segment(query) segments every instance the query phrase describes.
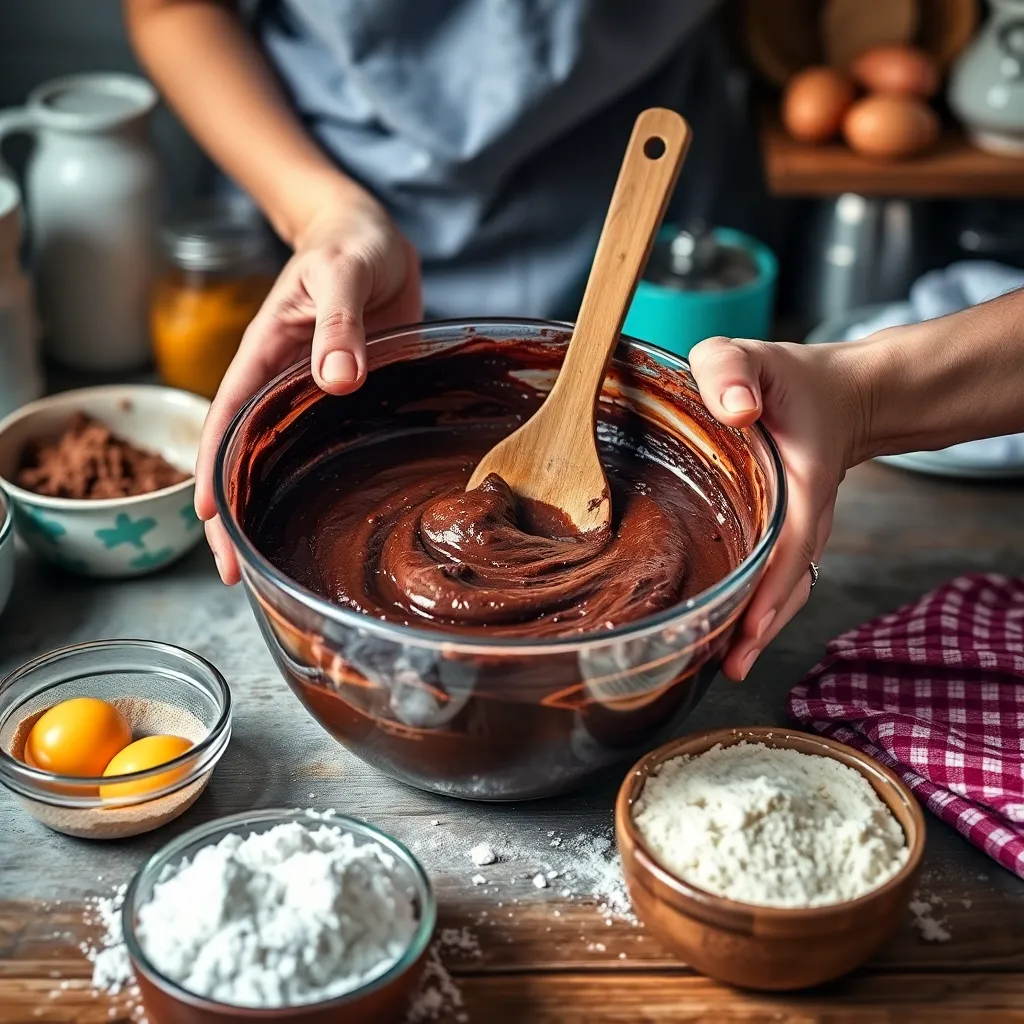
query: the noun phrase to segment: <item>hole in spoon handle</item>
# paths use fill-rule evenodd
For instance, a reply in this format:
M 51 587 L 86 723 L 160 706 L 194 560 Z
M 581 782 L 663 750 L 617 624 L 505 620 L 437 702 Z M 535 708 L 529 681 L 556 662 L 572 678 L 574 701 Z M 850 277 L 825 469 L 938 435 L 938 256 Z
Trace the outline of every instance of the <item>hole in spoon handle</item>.
M 659 136 L 652 136 L 645 141 L 643 149 L 644 155 L 651 160 L 658 160 L 665 154 L 667 146 L 664 140 Z

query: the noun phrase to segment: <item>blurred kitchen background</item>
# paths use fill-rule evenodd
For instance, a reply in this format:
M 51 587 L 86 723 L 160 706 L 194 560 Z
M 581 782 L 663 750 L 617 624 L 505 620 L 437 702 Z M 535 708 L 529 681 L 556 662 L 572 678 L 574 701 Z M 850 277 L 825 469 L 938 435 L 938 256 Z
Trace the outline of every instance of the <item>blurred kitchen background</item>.
M 750 111 L 752 161 L 760 165 L 764 197 L 708 212 L 711 223 L 692 220 L 667 226 L 627 321 L 626 331 L 685 354 L 697 338 L 713 333 L 818 341 L 848 338 L 871 328 L 949 311 L 1024 283 L 1024 30 L 1024 0 L 730 0 L 719 16 L 733 68 L 724 88 Z M 80 72 L 140 75 L 123 30 L 119 0 L 10 0 L 0 5 L 0 110 L 3 156 L 29 200 L 27 215 L 13 186 L 0 187 L 0 416 L 35 396 L 44 385 L 33 366 L 41 351 L 51 367 L 51 388 L 67 368 L 80 376 L 156 372 L 170 383 L 210 395 L 266 285 L 270 250 L 257 225 L 193 204 L 210 190 L 212 170 L 179 123 L 159 104 L 150 118 L 143 84 L 115 77 L 42 95 L 50 122 L 26 125 L 25 98 L 46 83 Z M 71 224 L 56 183 L 71 164 L 91 161 L 124 190 L 122 235 L 132 272 L 122 277 L 125 295 L 103 296 L 103 284 L 83 286 L 96 261 L 87 220 Z M 124 332 L 95 358 L 79 360 L 59 335 L 84 331 L 105 307 L 103 330 Z M 110 124 L 123 115 L 125 145 L 105 153 L 75 148 L 96 142 L 89 130 L 62 136 L 70 117 Z M 160 219 L 166 224 L 152 282 L 144 274 L 143 234 Z M 96 82 L 113 108 L 94 107 Z M 146 337 L 131 338 L 144 312 Z M 32 149 L 39 167 L 24 178 Z
M 0 110 L 23 105 L 31 90 L 44 82 L 80 72 L 111 71 L 141 74 L 126 37 L 119 0 L 8 0 L 0 5 Z M 169 201 L 178 206 L 203 189 L 210 176 L 205 158 L 184 129 L 165 108 L 159 108 L 152 121 L 153 138 L 165 170 L 164 179 Z M 31 146 L 27 139 L 17 138 L 3 145 L 7 163 L 20 167 Z

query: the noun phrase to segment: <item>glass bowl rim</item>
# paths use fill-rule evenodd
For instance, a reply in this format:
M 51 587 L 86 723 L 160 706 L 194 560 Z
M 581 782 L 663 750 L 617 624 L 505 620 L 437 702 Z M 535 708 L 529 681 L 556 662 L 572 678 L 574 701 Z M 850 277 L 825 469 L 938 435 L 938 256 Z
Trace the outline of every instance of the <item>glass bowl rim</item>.
M 419 860 L 403 842 L 367 821 L 338 812 L 324 813 L 309 809 L 269 808 L 235 813 L 198 825 L 177 836 L 154 852 L 134 874 L 126 890 L 121 911 L 123 938 L 133 966 L 141 968 L 164 993 L 189 1005 L 229 1009 L 269 1020 L 334 1007 L 340 1008 L 390 984 L 416 964 L 429 945 L 437 924 L 437 901 L 429 876 Z M 336 826 L 347 832 L 362 836 L 382 846 L 410 870 L 421 906 L 417 927 L 403 953 L 388 969 L 365 984 L 326 1000 L 292 1004 L 280 1007 L 256 1007 L 223 1002 L 189 991 L 156 968 L 143 949 L 135 931 L 134 911 L 137 894 L 143 881 L 159 873 L 188 847 L 201 840 L 217 836 L 217 840 L 202 845 L 212 845 L 236 828 L 249 824 L 268 825 L 266 830 L 291 821 L 314 825 Z
M 784 465 L 774 440 L 759 420 L 751 426 L 764 443 L 776 479 L 776 503 L 765 532 L 748 555 L 728 575 L 706 590 L 681 603 L 607 631 L 544 639 L 498 638 L 482 641 L 463 635 L 383 621 L 334 604 L 292 580 L 266 559 L 246 536 L 228 504 L 225 482 L 228 450 L 245 420 L 268 393 L 289 378 L 308 372 L 308 359 L 298 360 L 252 395 L 232 418 L 220 442 L 214 465 L 214 494 L 218 515 L 243 563 L 243 579 L 248 568 L 316 614 L 362 632 L 424 648 L 473 654 L 522 653 L 533 651 L 546 654 L 581 651 L 626 638 L 633 640 L 648 636 L 676 620 L 692 614 L 736 590 L 761 569 L 780 534 L 786 513 L 788 489 Z M 573 323 L 525 318 L 481 317 L 441 320 L 405 325 L 370 336 L 366 347 L 406 335 L 489 328 L 573 331 Z M 662 364 L 693 377 L 687 359 L 621 333 L 619 341 Z
M 55 663 L 114 648 L 133 648 L 143 652 L 158 650 L 190 662 L 210 676 L 214 691 L 211 695 L 220 712 L 204 737 L 184 752 L 169 761 L 151 768 L 114 777 L 67 776 L 32 768 L 0 748 L 0 783 L 19 795 L 46 804 L 74 810 L 110 809 L 115 810 L 147 803 L 179 791 L 196 781 L 212 769 L 223 753 L 230 738 L 232 702 L 230 688 L 223 674 L 205 658 L 177 645 L 152 640 L 132 638 L 116 638 L 69 645 L 49 651 L 19 666 L 0 680 L 0 723 L 5 722 L 21 703 L 8 705 L 5 696 L 8 687 Z M 101 786 L 141 781 L 191 763 L 192 769 L 162 788 L 133 796 L 105 800 L 98 796 L 74 793 L 57 793 L 41 785 L 87 790 Z M 37 694 L 72 681 L 77 677 L 52 682 Z

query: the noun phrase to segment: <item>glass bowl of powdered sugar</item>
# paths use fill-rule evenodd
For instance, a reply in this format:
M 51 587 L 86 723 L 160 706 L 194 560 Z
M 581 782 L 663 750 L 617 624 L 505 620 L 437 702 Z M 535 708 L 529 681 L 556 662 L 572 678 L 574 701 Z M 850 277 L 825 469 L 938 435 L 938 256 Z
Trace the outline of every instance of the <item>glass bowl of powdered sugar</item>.
M 283 1020 L 304 1024 L 402 1021 L 436 924 L 436 906 L 429 879 L 415 857 L 399 842 L 368 824 L 330 811 L 270 810 L 229 816 L 187 832 L 156 853 L 133 878 L 123 904 L 124 939 L 150 1024 L 209 1024 L 231 1020 Z
M 640 760 L 621 785 L 616 807 L 616 830 L 624 874 L 637 915 L 665 946 L 710 977 L 750 989 L 789 990 L 814 986 L 839 977 L 864 963 L 897 928 L 908 907 L 925 846 L 923 812 L 904 782 L 861 752 L 832 740 L 781 728 L 716 729 L 668 743 Z

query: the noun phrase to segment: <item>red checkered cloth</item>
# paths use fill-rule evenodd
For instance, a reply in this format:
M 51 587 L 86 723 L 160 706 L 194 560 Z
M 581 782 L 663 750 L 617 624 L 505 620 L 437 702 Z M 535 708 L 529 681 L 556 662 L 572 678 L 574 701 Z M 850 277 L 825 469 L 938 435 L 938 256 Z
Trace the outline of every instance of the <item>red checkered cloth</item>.
M 896 772 L 931 811 L 1009 870 L 1024 878 L 1024 581 L 991 574 L 960 577 L 901 609 L 839 636 L 828 645 L 825 659 L 789 693 L 788 712 L 796 722 L 861 750 Z

